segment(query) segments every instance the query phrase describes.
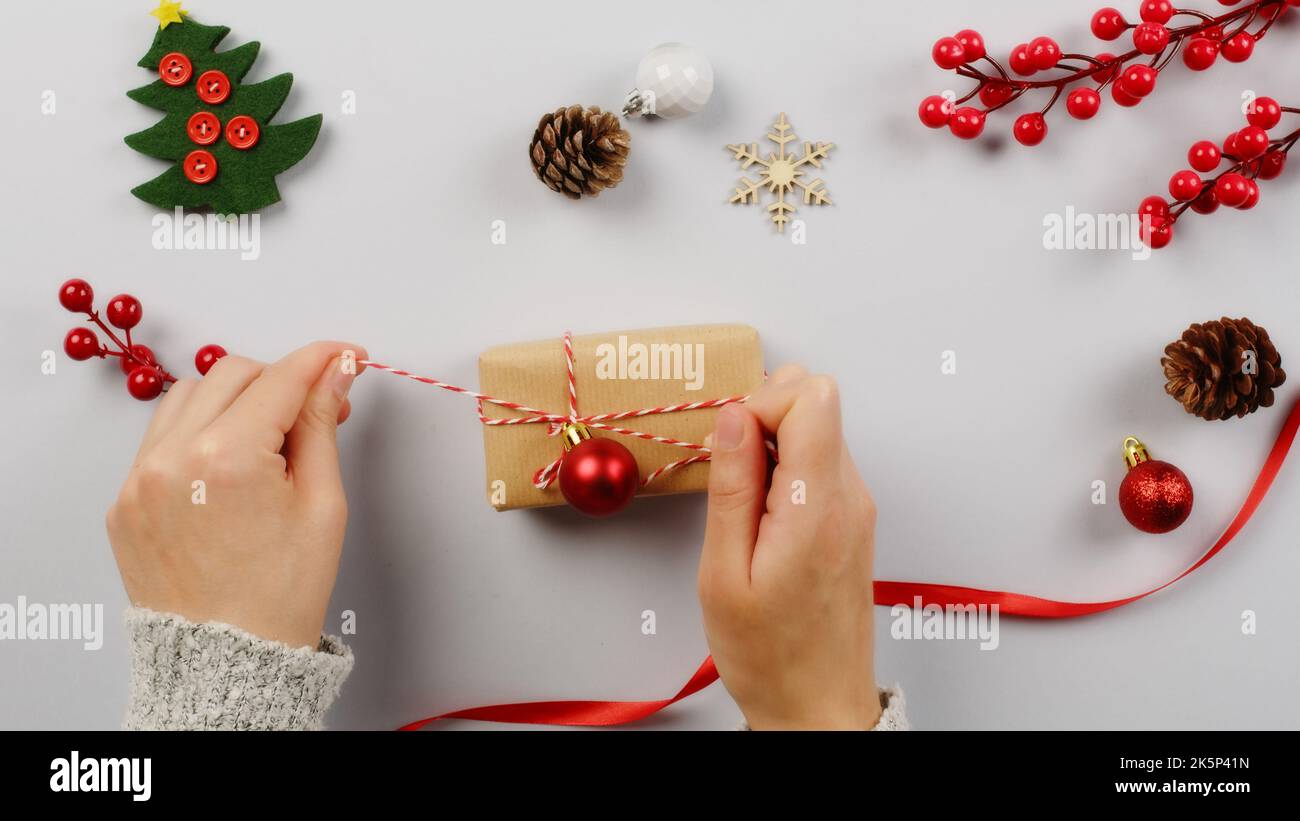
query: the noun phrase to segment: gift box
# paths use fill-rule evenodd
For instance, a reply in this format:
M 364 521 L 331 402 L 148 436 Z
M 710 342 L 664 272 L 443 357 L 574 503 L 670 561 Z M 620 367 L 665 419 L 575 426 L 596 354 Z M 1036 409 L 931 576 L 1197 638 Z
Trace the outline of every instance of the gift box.
M 764 369 L 757 330 L 745 325 L 722 324 L 621 331 L 572 337 L 578 415 L 583 417 L 749 395 L 764 382 Z M 534 486 L 535 473 L 563 455 L 562 442 L 550 424 L 484 425 L 487 496 L 497 510 L 552 506 L 566 503 L 556 485 L 543 489 Z M 485 394 L 549 413 L 569 414 L 569 378 L 563 338 L 553 339 L 498 346 L 483 352 L 479 360 L 480 390 Z M 717 407 L 633 417 L 612 424 L 654 435 L 700 444 L 715 427 Z M 632 452 L 642 477 L 670 462 L 699 453 L 693 450 L 594 429 L 592 435 L 613 437 Z M 661 475 L 639 490 L 640 496 L 704 491 L 707 487 L 708 463 L 695 463 Z M 529 417 L 529 413 L 483 403 L 484 415 L 490 419 Z

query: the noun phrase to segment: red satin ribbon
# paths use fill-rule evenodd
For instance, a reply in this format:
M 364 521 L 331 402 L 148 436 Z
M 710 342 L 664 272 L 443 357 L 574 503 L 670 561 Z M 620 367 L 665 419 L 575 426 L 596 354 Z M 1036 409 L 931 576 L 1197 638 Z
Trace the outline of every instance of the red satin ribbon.
M 1201 567 L 1231 542 L 1255 513 L 1281 469 L 1300 428 L 1300 399 L 1297 399 L 1247 498 L 1234 518 L 1213 546 L 1192 565 L 1170 581 L 1140 594 L 1104 602 L 1063 602 L 1021 594 L 956 586 L 911 582 L 878 581 L 874 583 L 875 603 L 880 606 L 913 605 L 918 596 L 924 605 L 998 605 L 1000 614 L 1032 618 L 1070 618 L 1106 611 L 1132 603 L 1167 588 Z M 608 726 L 624 724 L 647 717 L 705 688 L 718 679 L 718 673 L 710 656 L 672 698 L 648 701 L 548 701 L 485 706 L 446 713 L 407 724 L 400 730 L 415 730 L 435 721 L 446 719 L 464 719 L 496 722 L 575 726 Z

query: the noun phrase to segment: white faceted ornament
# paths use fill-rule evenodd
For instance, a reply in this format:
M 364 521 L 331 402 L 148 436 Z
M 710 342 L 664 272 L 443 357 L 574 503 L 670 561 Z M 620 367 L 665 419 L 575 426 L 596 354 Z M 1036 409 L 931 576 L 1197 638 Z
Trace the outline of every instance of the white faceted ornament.
M 697 48 L 681 43 L 666 43 L 653 48 L 640 62 L 636 76 L 636 89 L 629 97 L 629 109 L 634 109 L 635 113 L 650 114 L 666 119 L 680 119 L 703 109 L 711 97 L 714 83 L 713 69 L 709 60 Z

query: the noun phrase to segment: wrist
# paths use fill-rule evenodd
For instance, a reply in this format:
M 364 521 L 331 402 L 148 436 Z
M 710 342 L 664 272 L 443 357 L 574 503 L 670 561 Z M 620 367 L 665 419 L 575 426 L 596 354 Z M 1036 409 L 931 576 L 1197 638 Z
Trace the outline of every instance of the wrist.
M 883 711 L 882 696 L 873 685 L 869 693 L 842 704 L 816 703 L 796 705 L 786 708 L 774 708 L 742 709 L 748 726 L 754 730 L 804 730 L 859 731 L 872 730 L 879 722 Z

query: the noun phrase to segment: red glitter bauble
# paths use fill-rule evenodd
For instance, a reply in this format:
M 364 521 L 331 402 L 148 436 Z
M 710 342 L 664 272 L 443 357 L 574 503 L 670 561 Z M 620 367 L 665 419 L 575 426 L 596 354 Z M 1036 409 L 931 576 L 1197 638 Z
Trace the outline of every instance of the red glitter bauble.
M 564 455 L 558 473 L 559 487 L 566 501 L 576 509 L 590 516 L 603 516 L 613 514 L 626 506 L 635 494 L 640 482 L 638 466 L 631 452 L 620 443 L 608 438 L 590 438 L 580 442 Z
M 1136 443 L 1137 463 L 1131 466 L 1119 489 L 1119 502 L 1124 516 L 1136 528 L 1148 533 L 1166 533 L 1179 527 L 1189 516 L 1193 505 L 1193 489 L 1186 475 L 1177 467 L 1164 461 L 1150 460 L 1141 444 Z

